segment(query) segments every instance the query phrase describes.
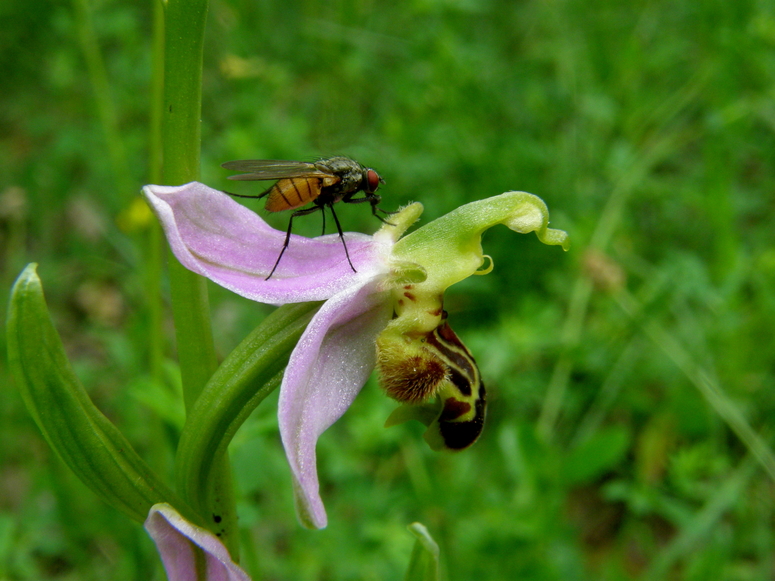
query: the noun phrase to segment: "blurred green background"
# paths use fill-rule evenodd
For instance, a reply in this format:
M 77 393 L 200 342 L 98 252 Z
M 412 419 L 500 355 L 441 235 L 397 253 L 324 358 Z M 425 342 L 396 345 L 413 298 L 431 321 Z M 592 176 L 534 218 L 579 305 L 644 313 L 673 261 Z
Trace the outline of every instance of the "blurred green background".
M 414 520 L 424 523 L 440 544 L 445 580 L 762 580 L 773 578 L 775 358 L 775 2 L 755 1 L 414 0 L 409 2 L 212 0 L 206 36 L 202 128 L 202 182 L 242 193 L 259 192 L 257 184 L 227 184 L 221 162 L 249 158 L 303 159 L 345 154 L 373 167 L 385 178 L 383 209 L 421 200 L 429 220 L 470 201 L 512 190 L 528 190 L 547 201 L 554 226 L 571 233 L 570 253 L 500 228 L 488 232 L 483 243 L 496 264 L 493 274 L 462 283 L 447 293 L 451 324 L 479 361 L 490 401 L 486 430 L 475 447 L 458 455 L 434 454 L 423 444 L 420 425 L 381 428 L 394 405 L 371 380 L 353 407 L 319 442 L 320 478 L 331 525 L 320 533 L 301 529 L 294 516 L 289 475 L 276 428 L 275 397 L 259 408 L 232 445 L 243 540 L 243 564 L 257 580 L 401 580 L 413 542 L 405 527 Z M 152 3 L 121 0 L 11 0 L 0 5 L 0 299 L 26 262 L 37 261 L 50 308 L 80 377 L 93 398 L 155 468 L 168 476 L 181 418 L 171 323 L 166 325 L 164 383 L 149 373 L 148 236 L 137 194 L 149 177 Z M 165 579 L 154 548 L 142 529 L 100 502 L 53 456 L 25 409 L 0 358 L 0 580 Z M 214 325 L 219 352 L 224 356 L 270 311 L 211 285 Z M 342 207 L 338 213 L 345 229 L 373 232 L 380 224 L 362 207 Z M 320 218 L 298 219 L 298 233 L 317 235 Z M 288 216 L 267 218 L 283 230 Z

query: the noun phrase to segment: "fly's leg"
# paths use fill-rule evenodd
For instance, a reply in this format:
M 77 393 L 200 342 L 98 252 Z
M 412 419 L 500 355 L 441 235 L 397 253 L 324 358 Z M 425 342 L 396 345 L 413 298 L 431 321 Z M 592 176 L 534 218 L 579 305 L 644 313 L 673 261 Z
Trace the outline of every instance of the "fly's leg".
M 256 195 L 252 195 L 236 194 L 230 192 L 222 191 L 232 197 L 242 198 L 255 199 L 259 199 L 264 197 L 268 195 L 274 187 L 274 185 L 269 188 L 260 194 Z
M 270 273 L 265 279 L 265 281 L 269 280 L 272 276 L 277 268 L 282 257 L 286 249 L 288 248 L 292 227 L 293 218 L 299 216 L 310 214 L 319 210 L 323 211 L 323 206 L 312 206 L 314 207 L 293 212 L 290 217 L 285 239 L 282 249 Z M 340 237 L 341 235 L 341 228 L 340 230 Z M 349 255 L 348 260 L 349 262 Z
M 377 206 L 381 200 L 381 196 L 374 194 L 368 194 L 364 193 L 365 197 L 357 198 L 351 197 L 356 193 L 354 192 L 349 196 L 342 197 L 342 202 L 353 204 L 357 204 L 367 202 L 371 204 L 371 210 L 373 215 L 378 219 L 384 223 L 392 226 L 396 225 L 389 222 L 377 214 L 378 211 L 386 215 L 396 214 L 396 211 L 385 211 Z
M 353 265 L 349 256 L 349 253 L 344 239 L 343 232 L 338 219 L 336 215 L 334 210 L 333 205 L 329 205 L 330 208 L 335 221 L 338 233 L 344 247 L 345 253 L 349 264 L 353 271 L 353 272 L 357 272 Z

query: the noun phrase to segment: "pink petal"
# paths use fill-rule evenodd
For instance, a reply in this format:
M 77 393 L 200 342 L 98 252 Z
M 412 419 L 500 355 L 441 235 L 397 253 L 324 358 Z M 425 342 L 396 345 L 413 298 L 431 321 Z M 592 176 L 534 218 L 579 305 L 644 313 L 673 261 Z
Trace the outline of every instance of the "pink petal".
M 351 286 L 360 286 L 378 272 L 385 272 L 390 249 L 370 236 L 346 232 L 345 237 L 351 261 L 357 272 L 353 272 L 347 260 L 341 240 L 337 234 L 318 237 L 313 239 L 293 235 L 277 269 L 269 281 L 265 280 L 277 260 L 285 239 L 285 233 L 272 228 L 259 216 L 224 193 L 197 182 L 175 187 L 150 185 L 143 188 L 144 196 L 161 222 L 173 252 L 184 266 L 241 295 L 259 302 L 278 304 L 326 299 Z
M 377 292 L 378 279 L 358 288 L 351 288 L 329 299 L 311 321 L 292 354 L 283 379 L 278 406 L 280 431 L 294 480 L 297 511 L 302 524 L 311 528 L 324 528 L 328 522 L 319 493 L 315 448 L 319 436 L 345 412 L 375 367 L 376 353 L 375 339 L 388 322 L 392 314 L 392 307 L 386 292 Z
M 201 581 L 197 575 L 195 551 L 194 546 L 198 547 L 205 553 L 206 580 L 211 581 L 250 581 L 250 576 L 232 561 L 227 549 L 214 534 L 187 521 L 173 508 L 167 504 L 156 504 L 151 509 L 144 526 L 155 542 L 166 570 L 169 581 Z

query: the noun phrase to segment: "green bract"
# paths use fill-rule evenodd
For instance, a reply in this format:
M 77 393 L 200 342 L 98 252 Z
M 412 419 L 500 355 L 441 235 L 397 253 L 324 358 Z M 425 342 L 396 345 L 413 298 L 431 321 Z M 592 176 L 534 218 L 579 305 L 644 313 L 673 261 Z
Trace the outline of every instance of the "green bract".
M 271 314 L 229 354 L 207 384 L 190 413 L 181 435 L 176 462 L 176 473 L 178 488 L 192 506 L 201 514 L 206 514 L 208 485 L 234 434 L 258 404 L 278 386 L 290 353 L 310 320 L 317 311 L 320 303 L 302 303 L 282 306 Z

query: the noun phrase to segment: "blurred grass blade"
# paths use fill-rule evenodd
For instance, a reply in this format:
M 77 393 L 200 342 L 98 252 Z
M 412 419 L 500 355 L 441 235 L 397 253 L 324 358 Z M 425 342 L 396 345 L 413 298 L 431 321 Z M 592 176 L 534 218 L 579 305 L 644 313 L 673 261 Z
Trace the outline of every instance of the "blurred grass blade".
M 439 548 L 437 544 L 433 539 L 425 526 L 419 523 L 412 523 L 408 528 L 411 533 L 415 536 L 416 540 L 412 553 L 408 569 L 405 577 L 405 581 L 438 581 L 439 577 Z
M 99 44 L 92 17 L 93 9 L 88 0 L 72 0 L 77 31 L 96 105 L 96 112 L 102 125 L 105 136 L 106 149 L 111 163 L 112 173 L 122 202 L 130 199 L 138 189 L 131 177 L 126 152 L 114 103 L 107 68 Z
M 103 500 L 136 521 L 144 522 L 151 507 L 158 502 L 169 502 L 189 518 L 193 518 L 191 512 L 158 478 L 134 451 L 129 442 L 95 406 L 75 375 L 48 313 L 40 280 L 34 263 L 27 266 L 14 284 L 8 314 L 7 335 L 10 370 L 18 385 L 27 408 L 49 444 L 82 481 Z
M 768 474 L 771 479 L 775 482 L 775 454 L 766 441 L 754 429 L 747 420 L 743 412 L 724 391 L 715 378 L 699 365 L 678 340 L 654 320 L 643 320 L 641 323 L 647 335 L 684 374 L 697 389 L 711 407 L 736 435 Z M 626 291 L 622 290 L 613 296 L 624 312 L 634 321 L 638 320 L 643 309 L 636 299 Z
M 725 515 L 735 510 L 736 505 L 756 473 L 757 465 L 756 459 L 750 455 L 742 461 L 740 465 L 725 481 L 717 483 L 715 492 L 711 495 L 705 505 L 699 510 L 694 515 L 656 556 L 650 564 L 648 570 L 641 576 L 641 581 L 658 581 L 669 578 L 671 569 L 679 560 L 688 556 L 702 547 L 702 541 L 711 536 Z

